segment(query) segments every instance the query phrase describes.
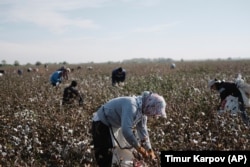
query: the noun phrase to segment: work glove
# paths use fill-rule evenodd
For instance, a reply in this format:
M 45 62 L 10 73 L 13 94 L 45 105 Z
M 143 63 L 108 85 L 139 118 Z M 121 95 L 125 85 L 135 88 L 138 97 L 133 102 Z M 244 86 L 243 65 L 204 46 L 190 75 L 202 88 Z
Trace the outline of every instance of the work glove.
M 145 158 L 148 158 L 149 156 L 148 152 L 142 147 L 140 146 L 135 149 Z
M 153 150 L 151 148 L 148 152 L 149 157 L 153 160 L 156 159 L 156 156 Z

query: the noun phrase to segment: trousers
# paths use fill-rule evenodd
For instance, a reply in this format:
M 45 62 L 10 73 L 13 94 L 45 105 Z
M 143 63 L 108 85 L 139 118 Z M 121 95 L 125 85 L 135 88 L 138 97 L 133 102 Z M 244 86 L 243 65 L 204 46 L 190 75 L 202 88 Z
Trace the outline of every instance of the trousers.
M 111 136 L 109 127 L 101 122 L 102 121 L 93 121 L 92 124 L 92 134 L 94 147 L 95 153 L 95 158 L 99 167 L 111 167 L 112 165 L 112 159 L 113 155 L 112 151 L 113 147 L 112 138 Z

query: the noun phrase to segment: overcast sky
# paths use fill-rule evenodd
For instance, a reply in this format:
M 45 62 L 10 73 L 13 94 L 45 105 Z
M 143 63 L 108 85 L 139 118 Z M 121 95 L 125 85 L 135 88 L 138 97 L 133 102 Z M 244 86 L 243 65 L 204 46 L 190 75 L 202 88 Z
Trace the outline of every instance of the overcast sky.
M 32 63 L 39 61 L 43 63 L 56 63 L 65 61 L 71 63 L 120 61 L 133 58 L 171 58 L 175 60 L 183 59 L 187 60 L 227 58 L 250 58 L 250 0 L 0 0 L 0 61 L 5 60 L 8 64 L 13 64 L 15 60 L 19 61 L 21 64 Z

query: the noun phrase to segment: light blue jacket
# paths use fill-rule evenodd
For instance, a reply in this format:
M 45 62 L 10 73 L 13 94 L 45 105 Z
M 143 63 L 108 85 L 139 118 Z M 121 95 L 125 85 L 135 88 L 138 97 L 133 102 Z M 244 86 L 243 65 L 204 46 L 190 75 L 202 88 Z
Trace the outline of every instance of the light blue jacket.
M 151 149 L 151 145 L 147 129 L 147 117 L 141 113 L 141 107 L 137 100 L 141 98 L 135 97 L 121 97 L 115 98 L 109 101 L 101 107 L 98 109 L 97 114 L 100 121 L 101 121 L 108 126 L 110 126 L 116 129 L 122 128 L 121 129 L 124 137 L 130 145 L 136 148 L 136 147 L 140 146 L 140 144 L 135 136 L 133 132 L 133 128 L 135 128 L 138 135 L 141 140 L 146 139 L 145 145 L 146 149 Z

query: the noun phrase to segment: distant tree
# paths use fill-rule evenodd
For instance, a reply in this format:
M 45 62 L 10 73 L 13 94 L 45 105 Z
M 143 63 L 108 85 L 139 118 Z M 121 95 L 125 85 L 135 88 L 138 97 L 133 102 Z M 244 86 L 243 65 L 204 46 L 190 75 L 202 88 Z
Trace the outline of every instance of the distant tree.
M 6 65 L 7 61 L 6 63 L 6 60 L 2 60 L 2 64 L 3 66 Z
M 14 66 L 19 66 L 20 65 L 19 61 L 15 60 L 14 62 Z
M 61 64 L 65 65 L 69 64 L 65 61 Z
M 37 61 L 35 65 L 38 66 L 42 65 L 43 64 L 39 61 Z

